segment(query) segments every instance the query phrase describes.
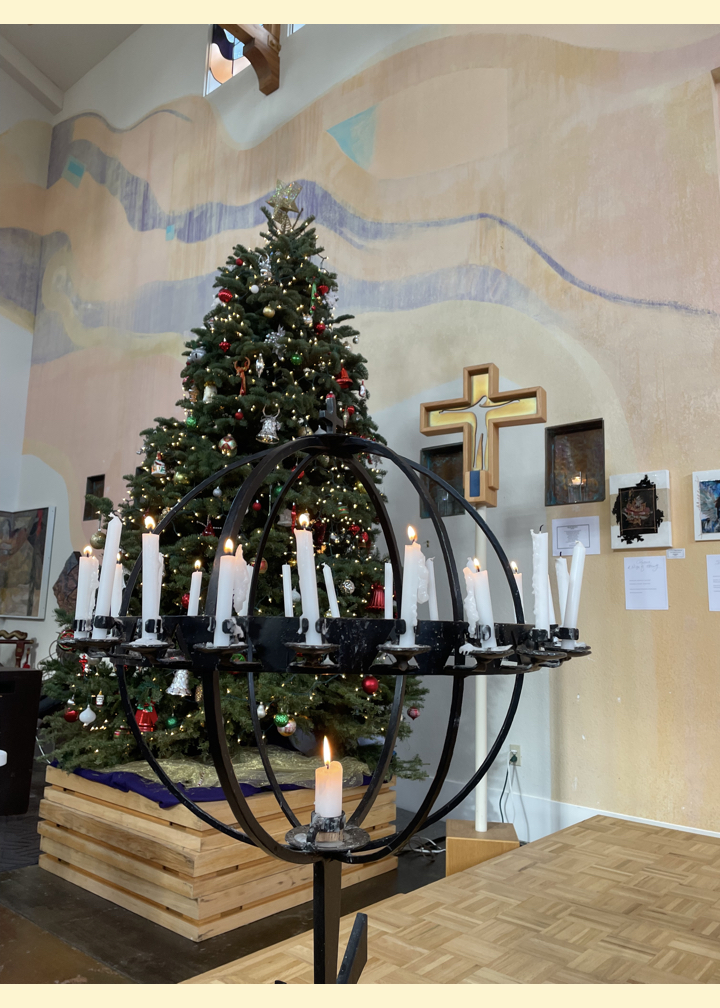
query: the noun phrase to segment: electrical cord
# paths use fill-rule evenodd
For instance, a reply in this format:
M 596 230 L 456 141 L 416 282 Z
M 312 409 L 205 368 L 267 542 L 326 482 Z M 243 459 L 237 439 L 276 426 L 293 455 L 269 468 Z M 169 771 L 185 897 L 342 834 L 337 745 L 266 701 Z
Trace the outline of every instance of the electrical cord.
M 445 847 L 440 847 L 437 841 L 447 841 L 445 836 L 438 837 L 434 839 L 416 834 L 408 842 L 398 854 L 402 856 L 410 853 L 419 854 L 434 861 L 436 856 L 445 852 Z
M 505 821 L 503 814 L 502 804 L 503 798 L 508 782 L 510 770 L 508 766 L 505 777 L 499 801 L 499 809 L 501 821 L 503 824 Z

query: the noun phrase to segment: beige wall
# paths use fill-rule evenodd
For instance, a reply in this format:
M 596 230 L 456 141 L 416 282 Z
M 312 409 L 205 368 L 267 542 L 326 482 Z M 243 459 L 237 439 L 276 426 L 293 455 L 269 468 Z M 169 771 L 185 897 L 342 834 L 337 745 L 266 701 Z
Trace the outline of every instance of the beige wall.
M 534 755 L 522 764 L 529 793 L 542 799 L 720 831 L 716 634 L 720 615 L 708 613 L 704 555 L 717 548 L 693 541 L 690 473 L 720 465 L 716 434 L 720 285 L 717 101 L 711 71 L 720 64 L 720 28 L 429 26 L 371 26 L 355 37 L 350 26 L 309 26 L 296 63 L 288 41 L 287 72 L 295 85 L 262 103 L 244 74 L 206 100 L 199 97 L 194 67 L 185 88 L 152 110 L 131 94 L 134 119 L 120 113 L 117 93 L 104 95 L 105 78 L 76 86 L 72 117 L 55 125 L 47 192 L 19 173 L 0 195 L 0 226 L 11 258 L 25 237 L 45 236 L 24 451 L 39 460 L 25 486 L 30 494 L 45 465 L 69 495 L 60 524 L 77 549 L 85 542 L 79 511 L 85 476 L 105 470 L 114 496 L 134 462 L 139 430 L 156 416 L 174 411 L 183 336 L 209 309 L 213 271 L 234 242 L 255 243 L 259 226 L 257 202 L 279 178 L 304 180 L 301 204 L 317 215 L 319 232 L 341 281 L 342 307 L 355 312 L 371 374 L 371 405 L 390 440 L 418 453 L 417 403 L 458 382 L 463 365 L 494 360 L 510 387 L 540 384 L 548 391 L 548 423 L 604 417 L 607 474 L 664 468 L 671 470 L 674 545 L 686 547 L 686 560 L 668 561 L 670 610 L 630 614 L 624 609 L 622 552 L 609 552 L 609 502 L 578 509 L 601 515 L 603 553 L 588 559 L 581 611 L 582 635 L 593 647 L 593 657 L 528 684 L 518 727 Z M 493 522 L 525 565 L 529 526 L 570 512 L 542 507 L 542 431 L 502 434 L 503 488 Z M 335 77 L 318 85 L 311 45 L 332 49 Z M 125 43 L 130 67 L 142 68 L 143 27 Z M 202 32 L 189 25 L 184 59 L 202 61 Z M 435 712 L 418 721 L 414 742 L 430 751 Z M 457 778 L 472 758 L 467 735 L 456 764 Z M 78 186 L 66 176 L 70 157 L 83 167 Z M 498 717 L 505 685 L 498 684 L 491 710 Z M 403 525 L 405 500 L 395 500 L 397 521 Z M 462 553 L 464 529 L 452 532 Z M 111 70 L 123 75 L 117 52 Z M 22 305 L 6 310 L 17 321 Z

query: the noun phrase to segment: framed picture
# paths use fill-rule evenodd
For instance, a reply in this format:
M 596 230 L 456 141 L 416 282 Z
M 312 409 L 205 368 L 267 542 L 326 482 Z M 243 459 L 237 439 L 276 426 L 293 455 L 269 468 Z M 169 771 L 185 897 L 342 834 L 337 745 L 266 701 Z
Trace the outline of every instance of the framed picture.
M 55 511 L 54 506 L 15 512 L 0 511 L 0 618 L 9 617 L 31 619 L 43 619 L 45 615 Z
M 720 470 L 695 471 L 692 475 L 694 526 L 695 540 L 720 540 Z
M 609 481 L 611 497 L 614 501 L 611 516 L 611 547 L 616 550 L 663 548 L 672 547 L 672 526 L 670 515 L 669 470 L 660 470 L 611 476 Z
M 463 480 L 463 445 L 461 443 L 422 449 L 420 463 L 448 483 L 462 495 L 464 495 Z M 436 505 L 442 517 L 464 514 L 464 509 L 437 483 L 420 473 L 420 480 Z M 429 518 L 431 511 L 420 501 L 420 518 Z
M 602 418 L 546 428 L 546 481 L 545 502 L 546 506 L 596 502 L 605 500 L 604 425 Z

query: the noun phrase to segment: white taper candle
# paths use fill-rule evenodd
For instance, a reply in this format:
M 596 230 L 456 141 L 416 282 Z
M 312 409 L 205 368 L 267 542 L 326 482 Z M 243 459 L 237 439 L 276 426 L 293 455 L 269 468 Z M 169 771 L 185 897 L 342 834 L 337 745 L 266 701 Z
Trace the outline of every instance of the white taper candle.
M 111 614 L 111 607 L 113 587 L 115 579 L 116 557 L 118 551 L 122 529 L 122 521 L 114 514 L 107 526 L 102 565 L 100 572 L 99 582 L 95 612 L 95 616 L 107 616 Z M 108 636 L 108 630 L 93 626 L 92 639 L 102 639 Z

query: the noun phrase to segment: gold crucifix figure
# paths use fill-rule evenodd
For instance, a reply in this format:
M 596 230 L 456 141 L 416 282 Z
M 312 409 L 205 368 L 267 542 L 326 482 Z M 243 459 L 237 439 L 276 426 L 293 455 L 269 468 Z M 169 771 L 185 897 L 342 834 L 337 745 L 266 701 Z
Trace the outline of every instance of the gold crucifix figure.
M 499 429 L 503 427 L 546 422 L 546 394 L 544 388 L 538 387 L 499 392 L 499 370 L 495 364 L 491 363 L 463 368 L 463 396 L 457 399 L 420 404 L 420 432 L 428 436 L 459 432 L 463 434 L 463 455 L 464 493 L 467 501 L 476 507 L 497 505 L 497 491 L 499 487 Z M 486 436 L 481 432 L 478 438 L 478 418 L 472 410 L 479 407 L 485 411 Z

